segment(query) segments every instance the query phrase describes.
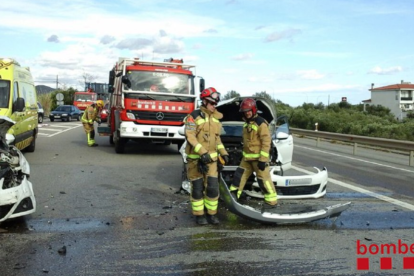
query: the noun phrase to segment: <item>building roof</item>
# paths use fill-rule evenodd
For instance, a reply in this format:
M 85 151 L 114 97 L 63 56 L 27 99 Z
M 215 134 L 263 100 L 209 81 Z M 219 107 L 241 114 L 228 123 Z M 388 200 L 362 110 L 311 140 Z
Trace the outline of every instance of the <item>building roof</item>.
M 370 103 L 371 101 L 371 99 L 366 99 L 368 100 L 364 100 L 361 102 L 366 103 Z
M 408 84 L 405 83 L 401 84 L 396 84 L 380 87 L 370 89 L 370 91 L 381 90 L 396 90 L 409 89 L 413 89 L 414 91 L 414 84 Z

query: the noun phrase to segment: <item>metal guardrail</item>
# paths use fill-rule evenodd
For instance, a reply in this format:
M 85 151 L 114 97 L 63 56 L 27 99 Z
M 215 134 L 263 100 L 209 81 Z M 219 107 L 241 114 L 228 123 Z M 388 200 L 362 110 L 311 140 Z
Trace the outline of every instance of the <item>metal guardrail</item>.
M 289 128 L 293 134 L 311 137 L 316 137 L 316 146 L 319 146 L 320 139 L 325 139 L 346 142 L 353 144 L 353 154 L 356 155 L 358 146 L 358 144 L 375 147 L 389 149 L 399 150 L 405 152 L 409 152 L 409 166 L 414 166 L 414 142 L 410 141 L 369 137 L 365 136 L 349 135 L 337 133 L 319 131 L 315 130 L 308 130 L 293 128 Z

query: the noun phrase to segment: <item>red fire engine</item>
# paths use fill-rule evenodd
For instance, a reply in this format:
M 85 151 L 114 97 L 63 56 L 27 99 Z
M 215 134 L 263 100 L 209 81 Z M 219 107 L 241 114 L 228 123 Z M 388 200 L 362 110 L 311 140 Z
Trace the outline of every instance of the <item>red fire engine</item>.
M 74 100 L 73 105 L 79 108 L 81 112 L 82 114 L 86 108 L 86 107 L 95 102 L 96 102 L 97 98 L 97 93 L 96 93 L 91 89 L 89 89 L 85 92 L 81 92 L 79 91 L 74 93 Z
M 145 61 L 136 59 L 120 58 L 118 62 L 109 73 L 109 88 L 110 98 L 109 107 L 108 126 L 97 127 L 100 136 L 109 136 L 110 143 L 115 145 L 115 153 L 123 153 L 128 140 L 137 140 L 142 143 L 153 143 L 166 145 L 177 144 L 179 149 L 185 138 L 177 132 L 184 127 L 183 119 L 196 108 L 199 94 L 204 88 L 205 84 L 204 79 L 195 75 L 195 65 L 184 64 L 183 60 L 169 59 L 163 62 Z

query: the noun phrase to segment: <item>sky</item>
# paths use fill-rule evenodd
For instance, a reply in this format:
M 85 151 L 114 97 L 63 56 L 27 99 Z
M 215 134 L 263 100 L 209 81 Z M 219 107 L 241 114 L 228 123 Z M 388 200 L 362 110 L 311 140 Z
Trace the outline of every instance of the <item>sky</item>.
M 62 88 L 72 87 L 82 91 L 85 78 L 93 82 L 108 83 L 108 73 L 120 57 L 159 61 L 169 58 L 183 59 L 184 63 L 196 65 L 196 74 L 204 78 L 208 87 L 214 87 L 223 94 L 233 90 L 244 96 L 265 91 L 274 98 L 292 106 L 298 106 L 304 103 L 319 103 L 328 104 L 340 102 L 344 96 L 350 104 L 358 104 L 370 98 L 371 84 L 377 87 L 406 82 L 414 82 L 414 30 L 413 25 L 414 1 L 408 0 L 253 0 L 118 0 L 114 1 L 100 0 L 3 0 L 1 10 L 0 31 L 2 38 L 0 57 L 16 59 L 21 65 L 30 67 L 36 84 Z

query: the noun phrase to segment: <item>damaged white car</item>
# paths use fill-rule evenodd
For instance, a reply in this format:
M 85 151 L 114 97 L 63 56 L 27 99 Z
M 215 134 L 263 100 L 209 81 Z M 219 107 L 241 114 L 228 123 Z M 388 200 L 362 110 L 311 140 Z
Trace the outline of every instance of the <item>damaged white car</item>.
M 270 166 L 271 177 L 276 189 L 279 199 L 294 199 L 317 198 L 323 197 L 326 193 L 328 174 L 326 168 L 318 169 L 317 167 L 315 174 L 309 175 L 296 175 L 285 172 L 291 169 L 292 164 L 293 146 L 293 138 L 290 132 L 288 121 L 286 116 L 281 116 L 276 119 L 276 113 L 273 102 L 265 98 L 253 97 L 249 97 L 255 99 L 259 115 L 269 122 L 270 133 L 272 133 L 272 144 Z M 229 155 L 229 164 L 225 165 L 222 171 L 222 178 L 228 186 L 231 184 L 235 172 L 242 159 L 242 152 L 243 148 L 242 135 L 244 120 L 243 122 L 242 115 L 239 111 L 240 104 L 245 97 L 238 97 L 232 99 L 221 101 L 216 109 L 223 114 L 221 139 Z M 254 173 L 245 185 L 244 194 L 254 198 L 264 198 L 260 189 Z M 185 142 L 180 150 L 183 159 L 182 178 L 182 183 L 181 188 L 190 193 L 191 185 L 187 178 L 186 165 Z
M 34 195 L 32 184 L 28 179 L 30 175 L 30 167 L 24 155 L 14 146 L 8 145 L 14 142 L 14 136 L 6 133 L 14 123 L 10 118 L 4 116 L 0 116 L 0 200 L 0 222 L 13 218 L 27 215 L 36 212 L 36 201 Z

